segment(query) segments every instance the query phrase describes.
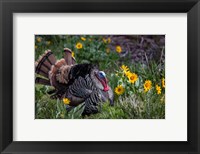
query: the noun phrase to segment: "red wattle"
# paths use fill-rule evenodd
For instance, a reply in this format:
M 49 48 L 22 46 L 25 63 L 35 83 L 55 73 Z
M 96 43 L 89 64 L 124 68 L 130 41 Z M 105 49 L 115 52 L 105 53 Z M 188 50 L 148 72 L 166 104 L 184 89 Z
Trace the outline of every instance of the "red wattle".
M 110 90 L 108 89 L 110 88 L 106 85 L 107 86 L 103 88 L 105 89 L 102 90 L 107 91 Z
M 107 80 L 105 79 L 106 80 L 101 80 L 102 84 L 104 88 L 103 90 L 106 91 L 110 90 L 109 89 L 108 85 L 107 84 Z

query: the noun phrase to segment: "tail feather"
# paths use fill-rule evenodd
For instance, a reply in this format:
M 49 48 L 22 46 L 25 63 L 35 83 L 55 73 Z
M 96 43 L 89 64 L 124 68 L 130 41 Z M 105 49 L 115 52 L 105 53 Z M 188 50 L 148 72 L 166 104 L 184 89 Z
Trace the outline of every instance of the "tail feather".
M 38 76 L 35 80 L 36 83 L 46 85 L 51 85 L 49 80 L 44 79 L 39 77 Z
M 36 68 L 35 72 L 40 75 L 45 76 L 43 77 L 49 78 L 49 72 L 51 69 L 52 65 L 54 65 L 56 63 L 56 59 L 52 52 L 49 50 L 47 50 L 39 59 L 36 63 Z
M 51 55 L 50 53 L 48 57 L 48 62 L 52 65 L 54 65 L 56 62 L 57 61 L 55 56 L 54 56 L 52 52 L 51 51 Z
M 36 72 L 38 75 L 40 71 L 41 71 L 46 74 L 48 74 L 49 70 L 49 67 L 43 62 L 38 63 L 40 64 L 36 63 Z
M 74 57 L 72 57 L 72 65 L 76 64 L 76 61 Z
M 40 69 L 40 70 L 36 72 L 38 74 L 44 77 L 48 78 L 49 77 L 47 73 Z
M 64 58 L 67 64 L 68 65 L 72 65 L 76 63 L 75 59 L 76 58 L 72 57 L 72 51 L 70 49 L 66 48 L 64 48 Z
M 51 61 L 49 60 L 47 56 L 46 55 L 46 60 L 45 58 L 42 64 L 42 66 L 47 67 L 45 68 L 50 69 L 52 65 Z

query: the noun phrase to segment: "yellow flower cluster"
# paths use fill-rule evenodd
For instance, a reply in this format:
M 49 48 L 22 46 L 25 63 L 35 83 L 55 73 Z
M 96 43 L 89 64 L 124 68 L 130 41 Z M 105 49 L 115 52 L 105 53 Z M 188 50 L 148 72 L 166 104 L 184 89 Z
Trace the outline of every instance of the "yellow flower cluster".
M 157 85 L 156 84 L 156 88 L 157 94 L 161 94 L 162 88 L 161 90 L 161 86 Z M 165 78 L 162 78 L 161 83 L 162 83 L 162 87 L 165 88 Z
M 105 39 L 107 38 L 103 38 L 103 42 L 106 43 L 110 43 L 111 41 L 111 39 L 109 38 Z
M 121 53 L 122 51 L 122 50 L 121 46 L 117 45 L 119 46 L 116 46 L 116 52 Z
M 123 72 L 124 75 L 128 78 L 128 82 L 132 84 L 134 84 L 138 79 L 138 75 L 136 73 L 132 73 L 128 67 L 129 66 L 123 65 L 120 67 Z M 115 93 L 118 95 L 122 95 L 125 91 L 125 89 L 122 85 L 118 85 L 115 89 Z M 118 73 L 115 75 L 118 76 Z
M 138 78 L 137 74 L 133 73 L 130 73 L 128 76 L 130 84 L 131 83 L 135 83 L 138 79 Z
M 130 72 L 129 68 L 127 67 L 129 66 L 122 65 L 121 68 L 122 69 L 124 74 L 126 75 L 129 80 L 130 83 L 134 84 L 138 79 L 138 75 L 134 73 Z
M 162 87 L 165 88 L 165 78 L 163 78 L 162 81 Z
M 77 50 L 78 49 L 82 49 L 83 47 L 82 43 L 78 42 L 76 45 Z
M 144 91 L 147 92 L 152 88 L 152 82 L 150 80 L 146 80 L 144 84 Z M 160 87 L 157 83 L 155 87 L 155 88 L 158 95 L 162 93 L 162 90 L 161 85 Z M 165 88 L 165 80 L 163 77 L 162 82 L 162 87 Z
M 150 80 L 146 80 L 144 84 L 144 91 L 147 92 L 151 89 L 152 85 L 152 82 Z
M 161 87 L 157 85 L 156 84 L 156 88 L 157 94 L 161 94 Z
M 63 98 L 63 103 L 67 105 L 71 104 L 70 103 L 70 100 L 67 98 Z
M 122 85 L 118 85 L 115 89 L 115 93 L 118 95 L 122 95 L 123 94 L 125 90 L 123 86 Z
M 82 42 L 83 41 L 86 41 L 86 38 L 85 37 L 81 37 Z
M 125 74 L 128 72 L 129 72 L 129 70 L 128 66 L 124 65 L 122 65 L 121 68 Z
M 41 42 L 42 40 L 42 38 L 41 37 L 37 37 L 37 42 Z
M 109 38 L 107 39 L 108 43 L 111 43 L 111 39 Z
M 115 92 L 117 95 L 121 95 L 125 92 L 126 88 L 126 83 L 129 83 L 134 84 L 138 79 L 138 75 L 135 73 L 131 72 L 128 66 L 124 65 L 123 64 L 120 68 L 121 70 L 121 74 L 120 76 L 120 72 L 117 72 L 116 75 L 118 77 L 122 76 L 121 77 L 121 79 L 124 79 L 124 76 L 127 77 L 128 80 L 121 80 L 125 83 L 123 83 L 119 85 L 115 88 Z M 165 88 L 165 80 L 163 77 L 161 80 L 161 86 L 160 84 L 156 84 L 155 86 L 155 90 L 158 95 L 160 95 L 162 92 L 162 88 Z M 146 79 L 143 85 L 144 92 L 146 93 L 151 90 L 153 86 L 152 81 L 147 79 L 147 81 Z M 130 87 L 130 84 L 129 85 Z
M 46 44 L 49 45 L 51 44 L 51 41 L 47 41 Z
M 107 54 L 110 53 L 110 49 L 108 48 L 106 48 L 106 52 Z

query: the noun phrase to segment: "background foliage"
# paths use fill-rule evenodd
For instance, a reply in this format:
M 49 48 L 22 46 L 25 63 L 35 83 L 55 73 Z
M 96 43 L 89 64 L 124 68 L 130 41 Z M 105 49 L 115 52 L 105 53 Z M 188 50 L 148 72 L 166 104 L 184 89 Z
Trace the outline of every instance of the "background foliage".
M 81 113 L 83 109 L 80 105 L 69 112 L 66 111 L 64 103 L 60 100 L 52 100 L 47 93 L 52 87 L 40 85 L 35 85 L 35 118 L 44 119 L 54 119 L 58 118 L 73 119 L 79 118 L 98 119 L 150 119 L 154 118 L 159 119 L 165 118 L 165 83 L 163 82 L 165 77 L 165 37 L 162 35 L 125 35 L 81 35 L 35 35 L 35 61 L 43 54 L 45 50 L 50 49 L 55 55 L 59 59 L 63 57 L 63 49 L 66 47 L 72 50 L 76 59 L 77 63 L 92 63 L 98 65 L 100 70 L 102 70 L 106 73 L 109 83 L 115 94 L 115 103 L 114 107 L 109 106 L 108 102 L 104 103 L 100 108 L 101 112 L 97 114 L 85 117 L 81 117 Z M 130 78 L 127 74 L 128 71 L 137 75 L 137 80 L 132 83 Z M 147 80 L 151 81 L 151 85 L 146 93 L 144 87 Z M 118 93 L 119 86 L 123 87 L 122 93 Z M 127 67 L 128 70 L 123 69 L 122 65 Z

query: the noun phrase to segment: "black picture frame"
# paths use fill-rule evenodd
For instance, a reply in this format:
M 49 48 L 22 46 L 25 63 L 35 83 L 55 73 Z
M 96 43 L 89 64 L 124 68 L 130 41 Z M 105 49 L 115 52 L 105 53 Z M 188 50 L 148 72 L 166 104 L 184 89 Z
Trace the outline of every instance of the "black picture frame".
M 0 146 L 1 153 L 71 153 L 99 153 L 97 154 L 106 153 L 132 153 L 136 154 L 155 153 L 167 153 L 176 154 L 174 153 L 184 154 L 188 153 L 193 154 L 200 154 L 200 98 L 199 91 L 200 83 L 198 79 L 200 76 L 200 44 L 200 4 L 199 0 L 121 0 L 53 0 L 0 0 L 0 69 L 0 137 L 1 135 Z M 188 142 L 19 142 L 13 141 L 13 60 L 13 13 L 50 13 L 48 12 L 55 13 L 77 12 L 82 13 L 95 13 L 99 12 L 118 13 L 140 12 L 145 13 L 187 13 L 187 30 L 188 40 L 187 38 L 188 46 L 187 50 L 188 58 L 187 72 L 188 83 L 187 81 L 188 89 Z

